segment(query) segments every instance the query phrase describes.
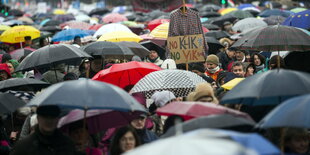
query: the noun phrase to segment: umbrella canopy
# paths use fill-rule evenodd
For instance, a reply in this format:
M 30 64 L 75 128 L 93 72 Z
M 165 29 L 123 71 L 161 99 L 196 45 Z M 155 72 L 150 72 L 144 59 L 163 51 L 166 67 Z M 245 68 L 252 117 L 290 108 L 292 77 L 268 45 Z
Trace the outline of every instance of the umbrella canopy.
M 65 14 L 63 15 L 57 15 L 52 18 L 55 20 L 57 20 L 62 22 L 63 23 L 68 21 L 75 20 L 75 17 L 71 14 Z
M 19 99 L 13 95 L 8 93 L 4 93 L 0 92 L 0 114 L 9 114 L 13 112 L 19 108 L 23 107 L 26 103 L 23 100 Z
M 61 31 L 62 29 L 58 26 L 44 26 L 46 27 L 42 27 L 41 26 L 40 31 L 45 31 L 50 32 L 54 34 L 57 32 Z
M 238 8 L 223 8 L 219 10 L 218 13 L 221 13 L 219 14 L 224 15 L 234 11 L 238 10 Z
M 24 12 L 20 10 L 16 9 L 12 9 L 8 11 L 8 15 L 11 16 L 19 17 L 24 15 Z
M 214 4 L 206 4 L 208 5 L 204 5 L 201 9 L 201 11 L 214 12 L 215 12 L 219 11 L 222 7 L 219 6 Z
M 78 21 L 83 22 L 87 22 L 91 19 L 88 15 L 82 14 L 78 14 L 80 15 L 75 16 L 75 19 Z
M 34 51 L 36 50 L 31 48 L 25 47 L 27 48 L 23 48 L 12 51 L 9 53 L 13 59 L 18 60 L 20 60 L 21 57 L 26 56 L 33 52 Z
M 17 20 L 21 21 L 28 24 L 34 24 L 34 22 L 31 18 L 25 16 L 17 18 Z
M 171 21 L 168 19 L 157 19 L 153 20 L 149 22 L 148 21 L 148 26 L 147 26 L 150 31 L 151 31 L 157 27 L 158 26 L 165 23 L 169 23 Z
M 234 24 L 233 28 L 232 26 L 233 31 L 238 32 L 242 32 L 247 30 L 250 29 L 257 27 L 263 27 L 267 26 L 267 23 L 262 20 L 255 18 L 247 18 L 243 19 Z
M 102 21 L 105 23 L 116 23 L 126 21 L 128 21 L 128 19 L 126 18 L 127 17 L 118 13 L 111 13 L 106 15 L 102 18 Z
M 94 35 L 93 36 L 97 38 L 99 36 L 104 35 L 104 34 L 113 32 L 117 31 L 121 31 L 132 32 L 128 27 L 122 24 L 114 23 L 110 23 L 112 24 L 108 24 L 104 25 L 98 29 Z
M 146 144 L 133 150 L 127 152 L 123 155 L 146 155 L 144 154 L 153 155 L 170 155 L 174 154 L 181 155 L 195 154 L 200 155 L 200 154 L 209 155 L 219 154 L 232 155 L 239 155 L 237 154 L 248 155 L 254 152 L 249 153 L 249 151 L 239 144 L 230 140 L 225 139 L 200 137 L 198 136 L 190 136 L 182 135 L 180 136 L 172 137 L 159 140 L 149 144 Z M 213 135 L 216 133 L 212 131 Z
M 250 31 L 244 34 L 244 36 L 235 42 L 231 47 L 246 50 L 270 51 L 305 51 L 310 49 L 310 36 L 304 31 L 300 29 L 292 27 L 279 25 L 274 26 L 260 27 Z
M 292 12 L 284 10 L 276 9 L 268 9 L 270 10 L 265 10 L 261 12 L 258 16 L 263 17 L 276 16 L 289 17 L 292 13 Z
M 127 47 L 132 50 L 133 53 L 141 58 L 143 58 L 149 55 L 150 51 L 146 48 L 140 44 L 135 42 L 130 42 L 125 41 L 121 42 L 117 42 L 118 45 L 119 43 L 119 45 Z
M 52 41 L 57 42 L 64 41 L 68 41 L 72 40 L 77 36 L 81 37 L 81 39 L 85 37 L 92 36 L 85 31 L 78 29 L 65 29 L 67 30 L 63 30 L 59 32 L 58 32 L 53 36 Z
M 5 25 L 0 25 L 0 31 L 4 31 L 10 29 L 12 27 Z
M 53 14 L 58 15 L 62 15 L 66 14 L 66 11 L 62 9 L 55 9 L 53 12 Z
M 170 137 L 176 135 L 177 128 L 181 126 L 183 132 L 187 132 L 198 129 L 205 128 L 227 129 L 234 130 L 244 129 L 248 131 L 249 131 L 253 128 L 256 123 L 252 120 L 249 120 L 245 118 L 238 116 L 234 116 L 230 114 L 222 114 L 218 115 L 212 115 L 200 117 L 186 121 L 180 124 L 178 124 L 168 129 L 168 131 L 163 135 L 160 137 L 163 138 Z
M 86 46 L 81 47 L 81 51 L 82 50 L 89 54 L 93 56 L 105 56 L 105 58 L 114 57 L 118 58 L 121 57 L 121 58 L 124 56 L 132 56 L 135 54 L 127 47 L 121 46 L 118 44 L 111 42 L 102 41 L 98 41 L 86 45 Z
M 281 16 L 270 16 L 268 17 L 263 19 L 263 21 L 264 21 L 269 25 L 279 25 L 284 22 L 286 18 Z
M 199 14 L 202 16 L 200 17 L 212 18 L 216 17 L 220 17 L 222 15 L 216 12 L 203 12 Z
M 149 63 L 132 61 L 132 62 L 117 64 L 112 65 L 110 68 L 101 71 L 96 74 L 92 79 L 94 80 L 106 82 L 120 87 L 123 88 L 130 85 L 134 85 L 141 79 L 145 76 L 152 72 L 161 70 L 161 68 L 156 65 L 152 63 Z
M 216 54 L 220 51 L 218 50 L 225 47 L 215 38 L 213 37 L 205 37 L 206 40 L 209 48 L 208 53 L 211 54 Z
M 144 107 L 125 91 L 113 85 L 88 79 L 79 79 L 81 80 L 68 81 L 60 83 L 55 84 L 45 90 L 30 101 L 29 106 L 33 106 L 56 105 L 64 108 L 77 109 L 81 109 L 85 110 L 98 109 L 115 110 L 119 111 L 130 112 L 136 111 L 145 112 Z
M 32 90 L 30 89 L 36 90 L 40 90 L 49 86 L 51 84 L 42 81 L 30 78 L 10 78 L 10 79 L 2 81 L 0 81 L 0 91 L 5 92 L 3 91 L 12 90 L 22 90 L 27 91 L 24 89 L 29 89 L 30 92 Z
M 0 39 L 1 42 L 12 43 L 16 43 L 25 42 L 24 37 L 29 36 L 32 38 L 30 39 L 35 39 L 39 37 L 40 37 L 40 31 L 37 29 L 31 26 L 15 26 L 5 31 L 1 34 Z
M 220 27 L 216 25 L 212 24 L 207 24 L 209 23 L 206 24 L 202 23 L 202 26 L 207 28 L 207 29 L 211 31 L 214 30 L 220 30 Z
M 155 91 L 169 90 L 169 91 L 173 92 L 176 97 L 183 97 L 187 96 L 190 92 L 192 92 L 198 83 L 205 82 L 205 80 L 196 74 L 192 72 L 180 70 L 163 70 L 159 71 L 153 72 L 143 78 L 132 88 L 131 93 L 141 92 L 145 93 L 146 98 L 150 98 Z
M 218 40 L 222 38 L 229 38 L 230 37 L 230 33 L 229 35 L 226 31 L 210 31 L 204 34 L 206 35 L 204 36 L 208 37 L 212 37 L 217 39 Z
M 278 106 L 274 109 L 259 122 L 257 126 L 261 128 L 265 128 L 284 127 L 291 127 L 306 128 L 310 128 L 310 116 L 308 112 L 308 110 L 310 107 L 310 95 L 308 94 L 306 95 L 298 96 L 285 101 Z
M 58 20 L 48 20 L 45 24 L 41 25 L 45 27 L 46 26 L 59 26 L 62 22 Z
M 221 86 L 223 88 L 227 90 L 230 90 L 240 83 L 240 82 L 244 80 L 246 78 L 234 78 L 234 79 L 228 82 Z
M 162 24 L 158 26 L 154 29 L 153 29 L 149 35 L 152 37 L 157 38 L 167 39 L 168 38 L 169 24 L 170 23 L 166 23 Z
M 300 12 L 292 15 L 287 18 L 286 19 L 282 24 L 283 25 L 292 26 L 305 29 L 310 29 L 310 10 L 306 10 L 301 12 Z
M 306 10 L 308 9 L 305 8 L 298 7 L 290 10 L 290 11 L 294 13 L 298 13 Z
M 60 24 L 60 27 L 63 28 L 67 26 L 69 26 L 71 30 L 72 29 L 76 29 L 87 30 L 91 27 L 91 25 L 85 22 L 77 21 L 70 21 L 66 22 L 62 24 Z
M 231 15 L 236 18 L 239 19 L 241 19 L 253 17 L 253 15 L 247 11 L 237 10 L 235 11 L 233 11 L 227 14 L 227 15 Z
M 97 25 L 93 25 L 89 27 L 89 30 L 95 30 L 96 31 L 100 29 L 103 25 L 104 24 L 95 24 Z
M 104 41 L 117 42 L 126 41 L 135 42 L 139 42 L 143 39 L 137 35 L 131 32 L 123 31 L 117 31 L 113 32 L 110 32 L 105 34 L 100 37 L 97 41 Z
M 131 113 L 126 112 L 110 110 L 88 110 L 86 113 L 86 119 L 87 131 L 91 134 L 95 134 L 107 129 L 111 128 L 115 128 L 127 125 L 134 119 L 137 118 L 138 114 L 141 114 L 141 112 L 129 112 Z M 60 119 L 58 124 L 58 128 L 60 128 L 65 131 L 69 128 L 70 124 L 83 120 L 85 111 L 83 110 L 76 109 L 74 110 L 73 110 L 65 116 Z
M 163 107 L 157 109 L 156 112 L 159 115 L 169 116 L 176 115 L 180 116 L 187 120 L 199 117 L 211 115 L 226 114 L 231 114 L 231 115 L 243 117 L 249 120 L 252 120 L 250 116 L 248 114 L 235 110 L 216 104 L 212 103 L 194 102 L 173 102 L 169 104 L 168 104 Z
M 33 69 L 38 68 L 55 67 L 55 65 L 63 63 L 74 65 L 79 64 L 82 59 L 85 58 L 92 58 L 91 56 L 78 48 L 72 45 L 62 44 L 55 44 L 53 45 L 45 46 L 33 52 L 26 57 L 25 58 L 16 69 L 15 72 L 22 71 L 32 70 Z
M 211 23 L 212 24 L 214 24 L 220 27 L 222 27 L 224 24 L 224 22 L 228 21 L 232 23 L 234 23 L 235 19 L 236 20 L 238 19 L 234 16 L 230 14 L 229 14 L 222 16 L 214 19 Z
M 289 98 L 295 96 L 309 93 L 310 91 L 310 74 L 296 71 L 280 69 L 274 69 L 276 70 L 271 70 L 260 74 L 256 74 L 243 80 L 236 86 L 232 90 L 228 91 L 221 101 L 221 104 L 237 104 L 254 105 L 252 106 L 259 105 L 276 105 Z
M 310 60 L 310 55 L 309 51 L 303 52 L 293 52 L 295 51 L 291 52 L 284 57 L 285 64 L 287 68 L 295 70 L 307 72 L 309 73 L 310 71 L 310 64 L 308 60 Z
M 144 42 L 140 42 L 140 44 L 149 50 L 153 50 L 157 51 L 158 54 L 161 59 L 164 60 L 166 59 L 166 53 L 165 55 L 166 50 L 159 45 L 151 41 L 142 41 Z
M 90 16 L 97 15 L 101 16 L 105 14 L 110 12 L 111 11 L 106 8 L 97 8 L 92 10 L 91 10 L 88 15 Z

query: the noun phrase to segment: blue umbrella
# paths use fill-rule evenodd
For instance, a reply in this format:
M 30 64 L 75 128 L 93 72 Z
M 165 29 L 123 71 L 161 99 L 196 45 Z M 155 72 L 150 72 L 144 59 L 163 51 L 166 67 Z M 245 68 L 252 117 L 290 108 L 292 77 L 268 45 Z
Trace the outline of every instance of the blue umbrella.
M 40 24 L 40 26 L 44 26 L 47 22 L 51 20 L 52 19 L 44 19 Z
M 267 115 L 259 122 L 257 126 L 261 128 L 285 127 L 295 127 L 306 128 L 310 128 L 310 115 L 309 111 L 310 105 L 310 95 L 308 94 L 289 99 L 284 102 L 278 106 Z
M 256 8 L 256 6 L 252 4 L 244 3 L 246 4 L 242 4 L 237 7 L 240 11 L 241 10 L 248 8 L 252 8 L 252 7 Z
M 120 88 L 113 85 L 88 79 L 81 79 L 77 80 L 59 83 L 51 86 L 46 89 L 32 100 L 29 104 L 29 106 L 37 106 L 52 105 L 56 105 L 62 108 L 75 109 L 85 109 L 83 110 L 92 109 L 107 109 L 128 112 L 138 111 L 145 112 L 145 108 L 126 92 Z
M 68 30 L 64 30 L 57 33 L 53 36 L 52 41 L 56 42 L 65 41 L 69 41 L 74 39 L 74 37 L 78 36 L 82 38 L 88 36 L 90 36 L 90 34 L 85 31 L 78 29 L 66 29 Z
M 289 17 L 292 13 L 292 12 L 284 10 L 276 9 L 268 9 L 270 10 L 265 10 L 258 15 L 258 16 L 262 17 L 277 16 Z
M 270 142 L 263 137 L 258 134 L 254 133 L 250 133 L 246 134 L 233 131 L 217 129 L 197 129 L 199 130 L 192 131 L 185 134 L 185 135 L 192 136 L 198 135 L 199 137 L 212 138 L 229 138 L 247 148 L 249 148 L 256 151 L 258 154 L 263 155 L 281 154 L 280 150 Z
M 300 12 L 292 15 L 287 18 L 286 19 L 282 24 L 283 25 L 292 26 L 305 29 L 310 29 L 310 10 L 306 10 L 301 12 Z

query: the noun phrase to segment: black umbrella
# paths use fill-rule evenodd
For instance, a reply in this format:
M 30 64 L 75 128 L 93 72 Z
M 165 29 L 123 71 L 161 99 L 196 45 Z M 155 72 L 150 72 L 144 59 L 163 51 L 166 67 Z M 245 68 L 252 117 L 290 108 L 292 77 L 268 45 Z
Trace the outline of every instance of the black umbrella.
M 211 54 L 216 54 L 220 51 L 218 50 L 225 47 L 218 41 L 218 40 L 213 37 L 205 37 L 206 40 L 209 47 L 209 49 L 208 53 Z
M 304 52 L 291 52 L 287 55 L 286 55 L 284 59 L 286 67 L 290 69 L 301 71 L 307 72 L 310 73 L 310 51 L 306 51 Z
M 97 15 L 101 16 L 106 14 L 110 12 L 111 11 L 105 8 L 97 8 L 92 10 L 91 10 L 88 15 L 90 16 Z
M 122 46 L 127 47 L 132 50 L 133 53 L 138 56 L 142 58 L 147 57 L 145 56 L 149 55 L 150 51 L 146 48 L 140 44 L 135 42 L 130 42 L 124 41 L 116 43 Z
M 164 60 L 166 59 L 166 50 L 160 46 L 155 43 L 151 41 L 143 41 L 145 42 L 141 42 L 140 44 L 149 50 L 153 50 L 157 51 L 158 54 L 161 59 Z
M 54 33 L 58 32 L 62 30 L 59 26 L 43 26 L 45 27 L 41 27 L 40 30 L 41 31 L 46 31 Z
M 13 95 L 8 93 L 1 93 L 0 91 L 0 114 L 9 114 L 13 112 L 19 108 L 24 106 L 26 104 L 23 100 L 19 99 Z
M 8 11 L 8 15 L 11 16 L 20 17 L 18 16 L 23 16 L 24 12 L 20 11 L 22 10 L 14 9 L 12 9 Z
M 271 17 L 264 18 L 263 21 L 264 21 L 269 25 L 278 25 L 282 24 L 285 20 L 287 18 L 280 16 L 269 16 Z
M 227 129 L 241 132 L 247 132 L 251 131 L 256 123 L 252 120 L 249 120 L 243 117 L 234 116 L 229 114 L 225 114 L 221 115 L 213 115 L 196 118 L 171 127 L 165 134 L 160 137 L 163 138 L 169 137 L 177 135 L 176 134 L 176 127 L 181 126 L 183 132 L 187 132 L 198 129 L 205 128 L 206 128 Z
M 89 54 L 93 56 L 103 56 L 106 58 L 119 58 L 132 57 L 134 54 L 132 50 L 127 47 L 111 42 L 102 41 L 98 41 L 89 44 L 85 46 L 81 47 L 81 51 L 82 50 Z
M 204 23 L 202 23 L 202 26 L 207 28 L 207 29 L 211 31 L 214 30 L 220 30 L 220 27 L 216 25 L 212 24 Z
M 219 6 L 214 4 L 206 4 L 208 5 L 204 5 L 201 9 L 201 11 L 214 12 L 218 12 L 222 7 Z
M 226 14 L 226 15 L 219 17 L 213 20 L 211 23 L 212 24 L 219 25 L 217 26 L 222 27 L 224 23 L 224 22 L 228 21 L 232 23 L 234 23 L 234 21 L 238 19 L 238 18 L 234 16 L 231 14 Z
M 50 20 L 46 22 L 43 26 L 43 27 L 50 26 L 59 26 L 62 22 L 58 20 Z
M 310 50 L 310 36 L 304 31 L 300 29 L 294 27 L 279 25 L 273 25 L 275 26 L 260 27 L 256 29 L 250 31 L 244 34 L 244 36 L 236 41 L 231 47 L 246 50 L 270 51 L 305 51 Z
M 204 34 L 206 35 L 204 36 L 211 37 L 218 39 L 225 38 L 229 38 L 230 36 L 231 35 L 224 31 L 210 31 Z
M 263 73 L 253 75 L 253 76 L 249 77 L 242 81 L 231 90 L 225 94 L 221 101 L 221 104 L 237 104 L 254 105 L 252 106 L 261 105 L 275 105 L 279 104 L 285 100 L 292 97 L 304 94 L 310 93 L 310 74 L 302 72 L 290 70 L 280 69 L 271 70 Z
M 219 17 L 222 15 L 216 12 L 201 12 L 200 15 L 202 17 L 212 18 L 213 17 Z
M 21 91 L 19 90 L 25 91 L 38 90 L 42 90 L 40 89 L 45 88 L 49 86 L 51 84 L 42 81 L 30 78 L 12 78 L 7 80 L 1 81 L 0 82 L 0 91 L 4 92 L 8 90 L 14 90 Z
M 37 68 L 43 68 L 54 67 L 58 64 L 64 63 L 70 65 L 75 65 L 79 64 L 82 59 L 85 58 L 92 58 L 90 55 L 84 52 L 78 48 L 72 45 L 62 44 L 55 44 L 53 45 L 49 45 L 41 48 L 33 52 L 27 56 L 25 58 L 16 69 L 16 72 L 20 71 L 24 71 L 31 70 Z

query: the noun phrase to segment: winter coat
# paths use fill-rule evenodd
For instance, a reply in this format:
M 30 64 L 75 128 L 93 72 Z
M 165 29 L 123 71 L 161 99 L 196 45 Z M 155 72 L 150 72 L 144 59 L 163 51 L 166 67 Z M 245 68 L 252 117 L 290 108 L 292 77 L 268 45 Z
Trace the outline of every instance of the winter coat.
M 50 136 L 46 136 L 40 133 L 38 126 L 35 130 L 35 132 L 24 139 L 20 141 L 18 141 L 16 145 L 14 147 L 11 153 L 11 155 L 74 155 L 77 153 L 75 149 L 74 143 L 72 142 L 70 138 L 62 134 L 59 130 L 55 130 L 54 134 Z
M 221 68 L 224 70 L 227 70 L 228 68 L 229 63 L 233 61 L 233 59 L 229 58 L 227 54 L 225 53 L 227 52 L 221 52 L 217 54 L 218 57 L 221 64 Z
M 163 60 L 162 59 L 161 60 L 159 56 L 155 61 L 152 61 L 148 58 L 146 58 L 145 62 L 152 63 L 153 63 L 158 66 L 161 66 L 163 64 Z
M 142 144 L 149 143 L 158 139 L 157 135 L 153 132 L 145 128 L 145 129 L 140 130 L 136 130 L 139 137 L 140 137 L 141 141 Z

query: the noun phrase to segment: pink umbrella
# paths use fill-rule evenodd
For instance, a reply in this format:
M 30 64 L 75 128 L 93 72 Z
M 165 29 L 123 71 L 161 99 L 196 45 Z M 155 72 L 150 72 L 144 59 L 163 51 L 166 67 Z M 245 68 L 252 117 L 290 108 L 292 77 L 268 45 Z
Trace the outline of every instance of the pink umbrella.
M 120 127 L 129 124 L 131 120 L 132 120 L 142 113 L 136 112 L 130 112 L 132 113 L 127 112 L 123 112 L 111 110 L 88 110 L 86 113 L 87 129 L 90 134 L 94 134 L 106 129 Z M 86 111 L 77 109 L 76 110 L 72 110 L 70 113 L 65 116 L 61 118 L 58 124 L 58 128 L 60 128 L 65 131 L 68 130 L 70 124 L 80 120 L 84 120 L 84 112 Z
M 29 55 L 31 53 L 37 49 L 30 48 L 28 47 L 24 48 L 23 48 L 12 51 L 9 53 L 13 59 L 18 60 L 22 57 L 25 56 Z
M 72 29 L 76 29 L 87 30 L 91 27 L 91 25 L 85 22 L 77 21 L 69 21 L 67 22 L 66 22 L 62 24 L 60 24 L 60 27 L 63 28 L 66 26 L 68 26 Z
M 106 15 L 102 18 L 102 21 L 105 23 L 116 23 L 126 21 L 128 21 L 128 19 L 126 18 L 127 17 L 118 13 L 111 13 Z
M 99 28 L 103 26 L 103 24 L 98 24 L 90 26 L 88 30 L 93 30 L 97 31 Z
M 240 116 L 250 120 L 253 120 L 248 114 L 235 110 L 217 104 L 204 102 L 175 102 L 168 104 L 165 106 L 160 108 L 156 111 L 158 115 L 162 115 L 166 116 L 177 115 L 182 116 L 185 120 L 189 120 L 195 118 L 205 116 L 218 114 L 230 114 L 236 116 Z

